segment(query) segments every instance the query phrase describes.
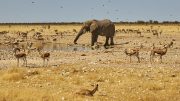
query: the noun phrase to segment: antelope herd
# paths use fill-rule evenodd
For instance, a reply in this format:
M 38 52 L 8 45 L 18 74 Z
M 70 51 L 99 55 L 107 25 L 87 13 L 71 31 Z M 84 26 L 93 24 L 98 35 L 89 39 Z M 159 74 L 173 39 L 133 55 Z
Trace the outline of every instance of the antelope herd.
M 156 56 L 154 55 L 160 56 L 160 61 L 162 64 L 162 56 L 164 56 L 167 52 L 168 48 L 174 47 L 173 46 L 173 44 L 175 40 L 171 39 L 173 40 L 169 42 L 171 43 L 162 44 L 164 45 L 161 47 L 155 47 L 155 44 L 153 44 L 149 51 L 150 51 L 150 61 L 152 64 L 153 58 Z M 141 37 L 142 35 L 142 33 L 152 33 L 153 36 L 157 36 L 158 39 L 159 37 L 162 33 L 164 31 L 160 30 L 156 30 L 152 28 L 154 27 L 152 25 L 150 29 L 146 29 L 146 30 L 142 28 L 142 30 L 138 29 L 118 29 L 117 28 L 116 33 L 120 32 L 118 33 L 123 33 L 127 34 L 128 33 L 135 33 Z M 140 63 L 140 58 L 139 53 L 142 47 L 141 48 L 137 48 L 133 47 L 135 48 L 128 48 L 124 50 L 124 53 L 128 56 L 130 57 L 130 63 L 131 61 L 131 57 L 134 56 L 137 58 L 139 63 Z
M 0 32 L 0 36 L 3 38 L 0 41 L 0 45 L 8 45 L 13 46 L 13 50 L 14 56 L 17 60 L 17 65 L 19 68 L 19 63 L 21 58 L 23 61 L 23 65 L 27 66 L 27 57 L 31 51 L 32 50 L 36 50 L 38 53 L 40 58 L 42 58 L 43 62 L 43 66 L 47 66 L 50 58 L 50 52 L 44 52 L 43 49 L 43 43 L 45 42 L 44 40 L 48 40 L 49 38 L 48 36 L 47 39 L 45 39 L 45 38 L 43 34 L 44 30 L 42 29 L 38 30 L 40 31 L 35 31 L 35 29 L 32 29 L 28 31 L 15 31 L 17 32 L 2 31 Z M 56 37 L 60 36 L 62 39 L 63 35 L 68 35 L 66 34 L 73 33 L 73 34 L 77 33 L 76 29 L 71 30 L 73 31 L 68 30 L 66 31 L 62 31 L 54 30 L 54 35 L 52 35 L 51 34 L 50 39 L 52 38 L 52 41 L 56 41 L 57 39 Z M 34 49 L 32 48 L 31 48 L 34 44 L 32 43 L 36 42 L 34 43 L 38 42 L 42 44 Z M 29 36 L 30 33 L 33 33 L 32 37 Z M 9 33 L 14 35 L 8 35 Z M 49 25 L 48 28 L 49 29 L 50 29 Z M 43 27 L 44 29 L 47 27 Z
M 43 34 L 44 30 L 42 29 L 38 31 L 34 30 L 36 29 L 31 29 L 31 30 L 23 32 L 21 31 L 17 31 L 15 34 L 19 37 L 11 37 L 6 35 L 6 34 L 11 32 L 7 31 L 4 31 L 0 32 L 0 35 L 3 35 L 4 37 L 4 43 L 2 44 L 13 44 L 14 46 L 16 45 L 13 50 L 15 58 L 17 59 L 17 66 L 19 66 L 19 61 L 21 58 L 24 62 L 24 65 L 27 66 L 27 55 L 30 53 L 33 43 L 28 41 L 29 37 L 28 38 L 29 33 L 34 33 L 32 37 L 31 37 L 32 39 L 41 41 L 45 40 L 45 38 Z M 167 44 L 163 44 L 163 47 L 155 47 L 155 44 L 153 44 L 149 51 L 150 53 L 150 62 L 153 62 L 153 59 L 155 56 L 156 55 L 160 56 L 161 64 L 162 62 L 162 58 L 165 54 L 166 55 L 168 48 L 174 47 L 173 46 L 173 44 L 175 40 L 173 40 Z M 153 36 L 157 36 L 158 39 L 159 37 L 163 32 L 162 30 L 156 30 L 152 27 L 148 29 L 116 29 L 116 33 L 124 33 L 126 34 L 131 33 L 135 33 L 141 37 L 143 34 L 144 33 L 152 33 Z M 56 41 L 58 38 L 55 36 L 60 36 L 60 38 L 63 38 L 63 36 L 72 35 L 76 34 L 78 31 L 75 29 L 64 31 L 58 31 L 56 28 L 54 31 L 54 35 L 51 35 L 51 37 L 52 41 Z M 135 56 L 140 64 L 140 61 L 141 63 L 139 51 L 140 52 L 142 48 L 126 48 L 124 51 L 125 54 L 130 57 L 130 62 L 132 62 L 131 59 L 132 56 Z M 36 49 L 43 61 L 43 66 L 47 66 L 50 58 L 50 53 L 48 52 L 44 52 L 42 47 L 40 47 L 36 48 Z M 27 42 L 27 47 L 20 47 L 18 44 L 22 42 Z M 48 29 L 50 29 L 50 26 L 48 26 Z M 49 39 L 49 38 L 50 37 L 46 38 Z M 70 33 L 72 34 L 69 34 Z M 25 51 L 26 50 L 28 51 Z
M 142 33 L 153 33 L 151 34 L 158 37 L 160 37 L 158 36 L 162 34 L 162 30 L 154 29 L 153 28 L 149 29 L 143 29 L 143 27 L 140 31 L 140 29 L 116 29 L 116 33 L 119 33 L 117 32 L 122 33 L 135 33 L 141 37 Z

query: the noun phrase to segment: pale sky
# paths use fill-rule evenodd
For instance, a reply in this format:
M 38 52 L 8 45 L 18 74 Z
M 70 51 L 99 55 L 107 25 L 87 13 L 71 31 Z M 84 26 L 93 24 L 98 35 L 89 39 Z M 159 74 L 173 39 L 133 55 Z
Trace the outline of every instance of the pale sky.
M 93 19 L 109 19 L 113 21 L 133 21 L 142 20 L 147 21 L 151 20 L 166 21 L 176 21 L 174 20 L 180 21 L 180 0 L 0 0 L 0 22 L 54 22 L 82 22 L 86 20 Z

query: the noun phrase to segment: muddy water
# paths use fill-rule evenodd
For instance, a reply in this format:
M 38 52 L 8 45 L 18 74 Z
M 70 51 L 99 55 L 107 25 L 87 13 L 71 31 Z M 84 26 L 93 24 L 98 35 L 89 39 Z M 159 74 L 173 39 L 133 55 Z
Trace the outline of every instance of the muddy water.
M 90 46 L 76 45 L 71 45 L 63 44 L 51 43 L 47 43 L 49 44 L 44 44 L 44 50 L 49 51 L 87 51 L 92 50 Z
M 65 44 L 53 43 L 47 43 L 43 44 L 43 50 L 48 51 L 88 51 L 93 49 L 89 46 L 77 45 L 69 45 Z M 12 51 L 13 47 L 12 45 L 0 45 L 0 51 Z

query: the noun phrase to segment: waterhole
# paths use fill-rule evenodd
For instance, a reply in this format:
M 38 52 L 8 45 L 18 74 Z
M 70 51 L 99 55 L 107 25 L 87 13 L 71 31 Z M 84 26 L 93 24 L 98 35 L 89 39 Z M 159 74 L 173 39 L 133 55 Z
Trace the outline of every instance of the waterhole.
M 46 43 L 48 44 L 44 44 L 43 50 L 48 51 L 88 51 L 93 49 L 89 46 L 81 45 L 70 45 L 64 44 L 50 43 Z
M 87 51 L 92 50 L 92 47 L 90 46 L 80 45 L 76 45 L 72 44 L 72 45 L 57 43 L 44 43 L 43 45 L 42 43 L 43 49 L 43 50 L 48 51 Z M 5 45 L 1 44 L 0 47 L 0 51 L 12 51 L 13 49 L 13 45 Z M 32 46 L 32 50 L 34 48 L 37 48 L 36 45 Z M 34 43 L 32 44 L 37 44 L 35 43 Z

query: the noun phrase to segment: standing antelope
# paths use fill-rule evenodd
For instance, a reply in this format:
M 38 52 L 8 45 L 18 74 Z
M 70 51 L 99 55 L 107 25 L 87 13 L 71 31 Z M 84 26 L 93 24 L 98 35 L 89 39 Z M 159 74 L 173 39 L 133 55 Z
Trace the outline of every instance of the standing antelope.
M 125 51 L 124 51 L 126 55 L 128 55 L 130 58 L 130 63 L 131 61 L 131 56 L 136 56 L 138 60 L 138 63 L 140 63 L 139 50 L 140 49 L 136 49 L 134 48 L 132 49 L 125 49 Z
M 157 30 L 156 30 L 152 30 L 153 35 L 156 35 L 158 38 L 159 34 Z
M 27 66 L 27 58 L 26 60 L 27 53 L 23 52 L 20 51 L 20 48 L 14 48 L 13 50 L 15 58 L 16 56 L 17 61 L 17 65 L 19 68 L 19 59 L 23 59 L 24 63 L 22 63 L 26 65 L 24 66 Z
M 50 57 L 50 53 L 46 52 L 43 53 L 41 50 L 43 49 L 38 48 L 37 51 L 38 51 L 40 55 L 43 60 L 43 66 L 45 66 L 45 62 L 47 59 L 47 64 L 48 66 L 48 62 Z
M 160 56 L 161 64 L 162 62 L 162 56 L 166 54 L 167 52 L 167 50 L 168 46 L 166 45 L 163 46 L 163 48 L 159 48 L 154 46 L 154 45 L 153 43 L 153 48 L 151 49 L 150 56 L 150 60 L 151 64 L 153 60 L 154 63 L 153 57 L 154 58 L 155 55 L 159 55 Z
M 139 34 L 140 38 L 142 35 L 140 30 L 139 30 L 137 30 L 136 33 Z

